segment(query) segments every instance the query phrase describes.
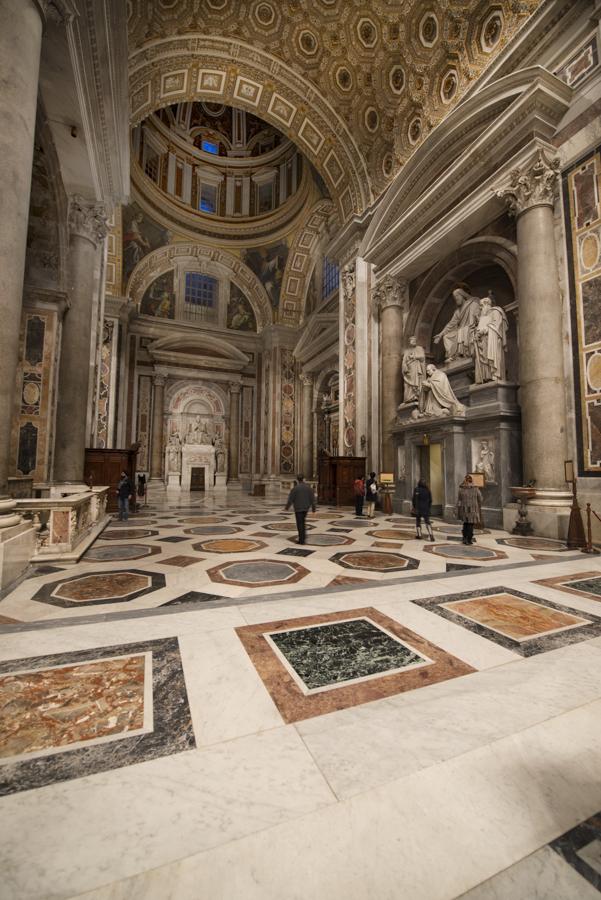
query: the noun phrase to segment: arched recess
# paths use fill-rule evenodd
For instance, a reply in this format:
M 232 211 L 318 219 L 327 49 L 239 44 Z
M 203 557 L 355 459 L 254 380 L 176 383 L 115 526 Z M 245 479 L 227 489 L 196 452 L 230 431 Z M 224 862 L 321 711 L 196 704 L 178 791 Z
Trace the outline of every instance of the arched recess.
M 311 209 L 304 224 L 298 232 L 291 246 L 283 278 L 279 309 L 279 323 L 293 326 L 298 325 L 302 317 L 309 280 L 314 265 L 315 251 L 322 229 L 332 212 L 333 204 L 328 200 L 320 200 Z
M 227 399 L 224 390 L 216 384 L 185 380 L 180 380 L 168 383 L 165 398 L 165 406 L 169 413 L 175 415 L 190 413 L 195 415 L 203 413 L 190 407 L 196 402 L 206 407 L 204 414 L 225 417 L 227 409 Z
M 365 160 L 346 123 L 312 83 L 274 56 L 257 47 L 229 38 L 197 33 L 149 41 L 130 56 L 129 94 L 131 99 L 131 122 L 134 126 L 155 110 L 174 103 L 198 100 L 208 102 L 216 102 L 248 110 L 285 133 L 303 152 L 321 174 L 337 204 L 341 220 L 346 221 L 351 215 L 361 213 L 374 199 Z
M 175 243 L 160 248 L 150 253 L 141 260 L 132 271 L 127 287 L 126 294 L 135 305 L 139 306 L 145 291 L 156 278 L 173 267 L 176 261 L 189 261 L 197 270 L 208 274 L 228 276 L 242 291 L 247 297 L 253 308 L 257 321 L 257 326 L 259 331 L 272 322 L 272 308 L 266 291 L 259 279 L 240 259 L 222 249 L 212 248 L 194 243 Z
M 504 271 L 511 284 L 515 297 L 517 282 L 517 248 L 514 243 L 504 238 L 492 235 L 478 237 L 468 241 L 455 251 L 435 265 L 420 285 L 411 301 L 406 322 L 405 331 L 406 335 L 415 335 L 419 343 L 428 350 L 431 346 L 432 330 L 441 308 L 457 284 L 469 279 L 469 275 L 486 266 L 497 265 Z

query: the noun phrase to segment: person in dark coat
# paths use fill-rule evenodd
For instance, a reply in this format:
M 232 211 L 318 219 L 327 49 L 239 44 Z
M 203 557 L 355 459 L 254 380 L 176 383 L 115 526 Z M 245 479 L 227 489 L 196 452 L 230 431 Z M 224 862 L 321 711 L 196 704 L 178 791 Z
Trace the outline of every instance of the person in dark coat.
M 430 514 L 432 503 L 432 495 L 428 486 L 424 480 L 420 478 L 414 490 L 412 501 L 414 513 L 416 520 L 416 539 L 422 539 L 421 520 L 423 517 L 428 533 L 428 539 L 433 542 L 434 538 L 430 520 Z
M 365 498 L 366 514 L 368 518 L 374 518 L 375 507 L 378 497 L 377 488 L 376 472 L 371 472 L 369 477 L 366 482 L 365 491 Z
M 122 470 L 120 480 L 117 487 L 117 492 L 119 511 L 119 520 L 128 521 L 129 509 L 129 502 L 133 494 L 133 486 L 126 472 Z
M 363 478 L 357 478 L 354 482 L 355 515 L 359 517 L 363 515 L 363 505 L 365 497 L 365 479 Z
M 474 485 L 472 477 L 467 474 L 459 489 L 457 503 L 457 517 L 463 524 L 462 529 L 463 543 L 469 545 L 475 542 L 473 535 L 475 525 L 480 525 L 482 520 L 481 510 L 482 496 L 479 488 Z
M 313 490 L 304 481 L 304 475 L 298 474 L 296 483 L 290 492 L 285 507 L 287 511 L 293 506 L 295 513 L 298 535 L 297 544 L 304 544 L 306 536 L 306 516 L 310 508 L 315 512 L 316 510 L 316 502 Z

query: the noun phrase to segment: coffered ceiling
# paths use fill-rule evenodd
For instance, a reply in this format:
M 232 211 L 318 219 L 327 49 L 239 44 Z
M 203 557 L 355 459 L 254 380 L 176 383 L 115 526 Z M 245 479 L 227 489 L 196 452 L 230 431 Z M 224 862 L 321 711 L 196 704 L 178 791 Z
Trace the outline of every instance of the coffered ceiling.
M 196 98 L 228 100 L 232 104 L 245 106 L 288 133 L 321 171 L 343 218 L 360 211 L 386 188 L 393 176 L 540 4 L 538 0 L 268 0 L 127 0 L 130 44 L 132 118 L 137 121 L 151 109 L 171 102 Z

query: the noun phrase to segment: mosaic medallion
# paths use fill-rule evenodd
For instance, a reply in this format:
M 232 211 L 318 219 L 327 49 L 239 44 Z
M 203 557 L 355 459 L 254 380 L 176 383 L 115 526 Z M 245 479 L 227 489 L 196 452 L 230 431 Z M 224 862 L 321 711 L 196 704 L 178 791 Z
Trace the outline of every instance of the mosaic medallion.
M 335 554 L 330 560 L 345 568 L 379 572 L 391 572 L 417 568 L 420 561 L 398 553 L 369 550 L 361 551 L 348 551 Z
M 306 535 L 305 544 L 312 546 L 326 546 L 349 545 L 355 542 L 353 538 L 346 537 L 340 534 L 322 533 L 315 533 Z M 289 538 L 288 541 L 295 541 L 295 538 Z
M 257 671 L 286 722 L 293 722 L 393 695 L 475 671 L 464 663 L 372 608 L 362 609 L 240 627 L 236 631 Z
M 110 528 L 102 532 L 100 536 L 101 540 L 138 540 L 144 538 L 155 536 L 159 533 L 157 530 L 148 529 L 130 528 L 125 527 L 117 529 Z
M 267 544 L 258 540 L 240 539 L 226 539 L 214 539 L 196 543 L 192 545 L 193 549 L 201 552 L 224 553 L 244 553 L 266 548 Z
M 564 575 L 538 580 L 534 583 L 554 588 L 558 590 L 578 596 L 597 601 L 601 601 L 601 572 L 593 570 L 572 574 L 568 576 Z
M 161 553 L 161 548 L 157 546 L 140 544 L 130 544 L 121 546 L 96 546 L 92 547 L 86 552 L 82 558 L 82 562 L 115 561 L 134 560 L 156 555 Z
M 403 541 L 413 539 L 415 539 L 415 532 L 399 529 L 375 529 L 367 532 L 367 535 L 382 540 L 394 540 Z
M 310 572 L 298 563 L 261 559 L 259 560 L 247 560 L 238 562 L 224 563 L 208 570 L 207 573 L 211 579 L 216 582 L 231 584 L 248 587 L 261 587 L 298 582 Z
M 83 605 L 92 605 L 127 602 L 165 587 L 165 575 L 132 569 L 127 571 L 94 573 L 74 576 L 45 584 L 33 595 L 32 600 L 64 608 L 77 607 Z
M 225 535 L 239 533 L 242 529 L 238 527 L 226 525 L 203 525 L 190 528 L 184 530 L 184 534 L 191 535 Z
M 184 518 L 180 520 L 181 524 L 202 525 L 212 525 L 227 522 L 227 518 L 209 515 L 207 514 Z
M 588 613 L 583 615 L 547 600 L 526 594 L 512 588 L 498 587 L 431 598 L 417 599 L 412 602 L 506 648 L 526 657 L 601 635 L 601 618 Z
M 5 795 L 94 774 L 195 748 L 195 743 L 177 638 L 122 645 L 0 663 L 0 704 L 5 724 L 0 737 L 0 795 Z
M 507 554 L 501 551 L 476 545 L 465 545 L 457 543 L 431 544 L 427 542 L 422 548 L 427 552 L 445 558 L 483 560 L 481 561 L 492 560 L 507 559 Z
M 541 537 L 524 537 L 517 536 L 513 537 L 496 539 L 497 544 L 528 550 L 537 550 L 566 551 L 569 549 L 564 542 L 553 539 Z

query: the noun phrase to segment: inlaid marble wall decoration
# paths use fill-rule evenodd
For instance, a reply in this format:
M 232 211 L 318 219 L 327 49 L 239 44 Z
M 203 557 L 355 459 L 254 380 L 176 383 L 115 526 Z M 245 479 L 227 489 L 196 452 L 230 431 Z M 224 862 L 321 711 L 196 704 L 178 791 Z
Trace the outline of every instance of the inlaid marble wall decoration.
M 600 200 L 601 152 L 598 150 L 568 172 L 564 183 L 568 232 L 570 237 L 568 250 L 572 280 L 571 290 L 576 394 L 577 433 L 579 449 L 579 470 L 582 475 L 601 474 L 601 205 Z
M 583 46 L 578 49 L 562 67 L 558 70 L 557 75 L 571 87 L 575 87 L 579 84 L 599 66 L 599 55 L 597 35 L 593 34 L 586 42 Z
M 25 310 L 23 314 L 19 356 L 20 360 L 18 374 L 20 395 L 18 415 L 14 417 L 11 438 L 11 455 L 13 474 L 34 476 L 34 480 L 46 480 L 49 476 L 49 460 L 52 411 L 52 392 L 55 368 L 55 348 L 57 329 L 57 319 L 55 311 L 40 310 Z
M 342 362 L 343 380 L 343 418 L 342 455 L 355 456 L 356 436 L 356 402 L 355 379 L 356 357 L 356 276 L 354 264 L 346 267 L 342 273 L 342 308 L 341 312 L 343 324 L 342 333 L 342 348 L 343 358 Z
M 294 442 L 295 420 L 295 360 L 292 350 L 282 348 L 280 352 L 281 368 L 281 395 L 280 450 L 280 473 L 292 474 L 294 470 Z
M 96 445 L 100 448 L 106 448 L 112 445 L 111 436 L 111 406 L 112 402 L 111 391 L 111 380 L 114 380 L 116 374 L 118 335 L 118 321 L 113 319 L 105 318 L 103 325 L 103 332 L 100 363 L 100 370 L 96 428 Z
M 264 355 L 263 407 L 263 420 L 264 426 L 262 430 L 263 435 L 262 466 L 262 470 L 265 474 L 269 472 L 269 439 L 268 435 L 269 431 L 270 413 L 271 372 L 271 355 L 268 350 Z
M 140 375 L 138 381 L 138 403 L 137 434 L 136 439 L 140 445 L 138 453 L 138 469 L 141 471 L 147 471 L 149 467 L 149 446 L 151 422 L 151 407 L 152 385 L 150 376 Z
M 252 447 L 253 425 L 253 388 L 249 386 L 243 388 L 241 399 L 241 425 L 240 444 L 239 471 L 242 473 L 250 473 L 252 466 Z

